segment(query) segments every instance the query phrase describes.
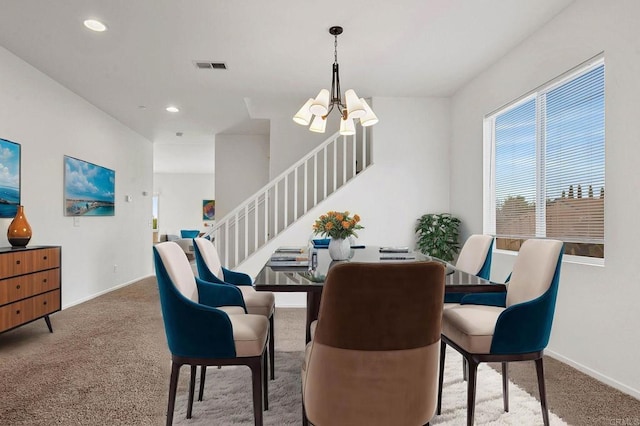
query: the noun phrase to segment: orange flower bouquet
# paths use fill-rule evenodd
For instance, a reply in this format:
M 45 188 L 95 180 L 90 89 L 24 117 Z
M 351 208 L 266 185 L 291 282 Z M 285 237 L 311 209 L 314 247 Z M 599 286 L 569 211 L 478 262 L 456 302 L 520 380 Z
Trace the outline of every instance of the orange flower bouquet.
M 365 228 L 359 224 L 361 218 L 356 214 L 350 217 L 350 211 L 340 212 L 330 211 L 325 214 L 320 216 L 315 222 L 313 226 L 314 233 L 330 237 L 334 239 L 345 239 L 353 235 L 353 236 L 358 237 L 356 231 Z

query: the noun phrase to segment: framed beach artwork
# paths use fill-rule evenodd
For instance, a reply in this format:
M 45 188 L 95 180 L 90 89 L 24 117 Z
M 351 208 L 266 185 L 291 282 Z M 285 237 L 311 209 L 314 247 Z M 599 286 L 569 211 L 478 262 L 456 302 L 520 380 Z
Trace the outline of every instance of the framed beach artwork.
M 215 219 L 215 200 L 203 200 L 203 220 L 207 221 L 211 221 Z
M 92 163 L 68 156 L 64 156 L 64 199 L 65 203 L 64 216 L 113 216 L 115 212 L 115 171 Z
M 21 183 L 20 174 L 21 148 L 20 144 L 4 139 L 0 138 L 0 218 L 11 218 L 15 217 L 21 199 L 20 188 Z

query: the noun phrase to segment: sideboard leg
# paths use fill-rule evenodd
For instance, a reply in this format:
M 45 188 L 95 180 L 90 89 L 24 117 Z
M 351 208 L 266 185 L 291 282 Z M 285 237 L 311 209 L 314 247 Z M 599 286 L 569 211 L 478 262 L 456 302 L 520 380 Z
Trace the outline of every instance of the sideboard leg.
M 49 329 L 50 333 L 53 333 L 52 325 L 50 320 L 49 315 L 45 315 L 44 318 Z

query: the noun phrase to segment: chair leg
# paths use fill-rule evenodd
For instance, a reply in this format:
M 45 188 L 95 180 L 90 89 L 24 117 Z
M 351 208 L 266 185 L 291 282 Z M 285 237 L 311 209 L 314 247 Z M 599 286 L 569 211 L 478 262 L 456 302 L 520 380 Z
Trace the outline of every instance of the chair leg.
M 508 363 L 506 362 L 502 362 L 502 375 L 503 395 L 503 399 L 504 411 L 507 412 L 509 411 L 509 399 L 508 376 Z
M 468 364 L 466 359 L 464 357 L 462 360 L 463 379 L 463 381 L 467 381 L 468 377 Z
M 535 360 L 538 382 L 540 397 L 543 419 L 544 426 L 549 426 L 549 419 L 547 403 L 546 398 L 546 388 L 545 384 L 543 362 L 543 357 Z
M 252 391 L 253 397 L 254 419 L 255 426 L 262 426 L 263 422 L 263 363 L 259 356 L 248 362 L 252 372 Z
M 187 412 L 186 416 L 187 420 L 192 418 L 192 413 L 194 394 L 195 382 L 197 366 L 192 364 L 190 367 L 190 381 L 189 385 L 188 404 Z
M 179 375 L 180 365 L 172 361 L 172 365 L 170 381 L 169 395 L 168 402 L 167 415 L 166 426 L 171 426 L 173 421 L 173 417 L 175 405 L 176 394 Z
M 445 365 L 446 343 L 441 339 L 440 358 L 439 363 L 439 384 L 438 388 L 437 407 L 436 413 L 439 415 L 441 414 L 442 392 L 443 388 L 444 366 Z
M 468 384 L 467 407 L 467 425 L 472 426 L 474 423 L 474 419 L 475 401 L 476 391 L 477 371 L 478 363 L 473 360 L 467 360 L 468 364 Z
M 307 417 L 305 408 L 304 403 L 304 398 L 302 401 L 302 425 L 304 426 L 308 426 L 309 424 L 308 418 Z
M 268 398 L 268 380 L 267 359 L 267 355 L 265 351 L 262 355 L 262 361 L 263 365 L 262 372 L 262 377 L 264 405 L 264 409 L 265 411 L 269 409 Z
M 201 366 L 201 370 L 199 388 L 199 392 L 198 401 L 202 401 L 203 399 L 204 388 L 205 384 L 206 376 L 206 371 L 207 367 L 208 366 L 205 365 Z
M 270 368 L 270 376 L 271 380 L 275 380 L 275 362 L 274 364 L 275 356 L 275 351 L 274 328 L 274 315 L 273 312 L 269 318 L 270 329 L 269 332 L 269 346 Z

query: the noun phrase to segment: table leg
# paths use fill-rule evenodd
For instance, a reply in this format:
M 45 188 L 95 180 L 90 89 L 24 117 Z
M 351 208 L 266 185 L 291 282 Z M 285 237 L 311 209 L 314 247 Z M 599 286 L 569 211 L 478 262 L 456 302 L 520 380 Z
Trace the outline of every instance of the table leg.
M 310 325 L 313 321 L 317 319 L 318 315 L 321 298 L 321 292 L 309 291 L 307 294 L 307 304 L 306 327 L 306 338 L 305 343 L 309 343 L 311 339 L 310 330 Z

